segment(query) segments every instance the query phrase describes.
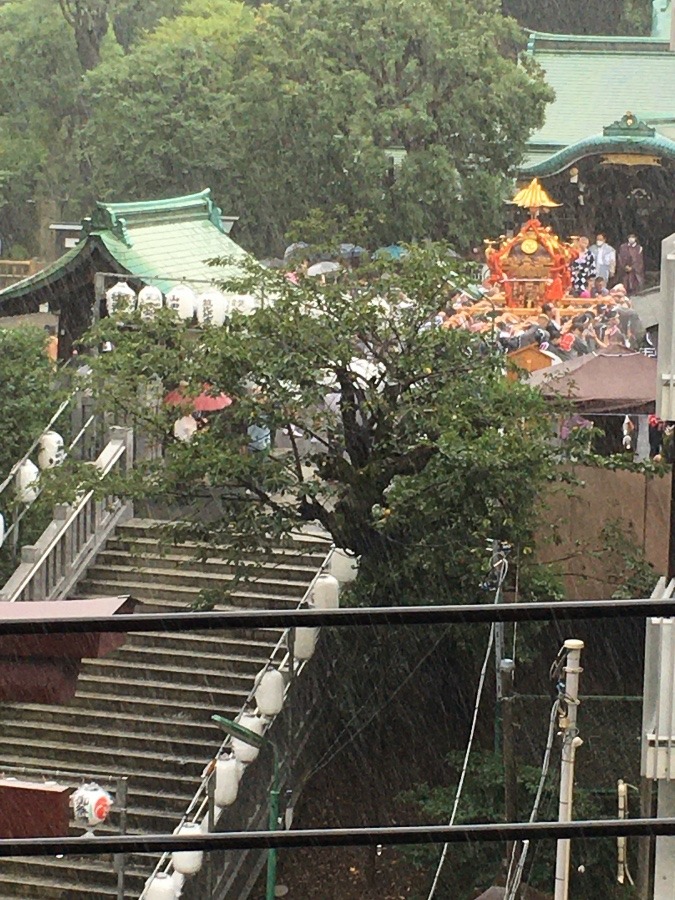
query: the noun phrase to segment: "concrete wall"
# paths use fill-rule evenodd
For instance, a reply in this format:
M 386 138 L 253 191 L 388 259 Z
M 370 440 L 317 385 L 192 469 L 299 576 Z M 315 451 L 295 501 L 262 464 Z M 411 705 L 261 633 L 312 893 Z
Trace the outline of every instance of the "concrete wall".
M 538 556 L 543 561 L 557 563 L 564 578 L 568 599 L 608 599 L 616 588 L 615 573 L 623 567 L 617 553 L 602 552 L 605 542 L 601 532 L 604 526 L 619 519 L 623 532 L 631 535 L 660 575 L 665 574 L 667 566 L 671 475 L 650 479 L 635 473 L 580 467 L 572 471 L 583 486 L 569 488 L 568 492 L 558 491 L 547 499 L 544 505 L 538 543 Z M 556 537 L 561 543 L 554 544 Z

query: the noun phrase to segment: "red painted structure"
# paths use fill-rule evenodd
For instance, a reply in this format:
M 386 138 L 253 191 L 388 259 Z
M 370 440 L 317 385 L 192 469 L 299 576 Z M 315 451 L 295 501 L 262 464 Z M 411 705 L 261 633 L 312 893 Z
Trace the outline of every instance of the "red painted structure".
M 82 659 L 103 657 L 124 644 L 126 634 L 73 633 L 73 634 L 0 635 L 0 701 L 62 704 L 74 697 Z M 127 596 L 56 601 L 10 602 L 0 603 L 0 620 L 29 619 L 40 621 L 46 618 L 76 618 L 84 616 L 110 616 L 133 613 L 136 601 Z

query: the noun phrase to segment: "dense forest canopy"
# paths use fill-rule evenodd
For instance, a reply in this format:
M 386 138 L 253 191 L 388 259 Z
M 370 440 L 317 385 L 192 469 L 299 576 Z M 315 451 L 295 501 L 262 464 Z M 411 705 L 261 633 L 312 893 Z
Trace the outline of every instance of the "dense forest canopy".
M 645 0 L 532 3 L 528 0 L 354 0 L 348 7 L 325 0 L 291 0 L 269 4 L 223 0 L 9 0 L 0 5 L 0 232 L 5 256 L 40 255 L 40 231 L 57 219 L 80 220 L 95 199 L 153 199 L 210 187 L 226 212 L 240 216 L 238 239 L 250 250 L 266 255 L 280 252 L 292 221 L 305 218 L 313 208 L 365 214 L 373 241 L 448 239 L 464 249 L 501 226 L 501 203 L 530 134 L 539 126 L 552 95 L 536 66 L 524 54 L 527 27 L 555 31 L 647 33 L 652 5 Z

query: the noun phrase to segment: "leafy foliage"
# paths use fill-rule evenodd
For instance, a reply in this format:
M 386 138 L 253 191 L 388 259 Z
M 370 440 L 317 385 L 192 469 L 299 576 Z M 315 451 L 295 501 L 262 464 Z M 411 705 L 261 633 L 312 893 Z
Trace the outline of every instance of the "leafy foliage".
M 529 29 L 552 33 L 566 33 L 588 35 L 631 34 L 640 35 L 649 35 L 651 26 L 652 0 L 549 0 L 545 4 L 535 0 L 504 0 L 502 6 L 505 14 L 515 17 L 522 25 Z
M 21 327 L 12 329 L 0 329 L 0 382 L 2 389 L 0 396 L 0 418 L 3 423 L 3 437 L 0 446 L 0 481 L 4 480 L 12 466 L 28 449 L 33 440 L 40 434 L 53 411 L 56 394 L 53 365 L 45 353 L 45 334 L 36 328 Z
M 504 821 L 504 774 L 501 759 L 488 751 L 475 751 L 470 758 L 466 784 L 456 820 L 457 824 L 473 822 L 494 823 Z M 451 846 L 439 896 L 467 900 L 475 895 L 473 886 L 485 888 L 497 878 L 502 867 L 503 845 L 469 843 Z M 631 896 L 630 888 L 614 885 L 616 847 L 613 841 L 581 841 L 573 843 L 572 888 L 575 896 L 581 898 L 627 898 Z M 422 784 L 403 796 L 425 821 L 447 823 L 454 802 L 455 786 L 462 768 L 463 752 L 453 752 L 447 756 L 447 775 L 450 786 L 432 787 Z M 525 882 L 536 888 L 550 891 L 555 863 L 555 842 L 548 842 L 533 846 L 530 851 Z M 614 801 L 576 785 L 574 797 L 575 819 L 607 817 L 614 814 Z M 522 764 L 518 770 L 519 804 L 519 821 L 528 820 L 541 774 L 540 768 Z M 540 820 L 555 820 L 557 812 L 557 777 L 553 770 L 548 778 Z M 428 870 L 433 870 L 434 853 L 422 848 L 413 854 L 419 865 Z M 581 864 L 584 874 L 576 870 Z
M 644 549 L 637 544 L 634 533 L 623 528 L 619 520 L 607 522 L 602 530 L 602 536 L 605 546 L 605 551 L 608 563 L 608 570 L 614 572 L 613 581 L 617 587 L 611 596 L 615 599 L 627 599 L 651 596 L 658 579 L 656 568 L 646 559 Z
M 503 358 L 467 334 L 424 326 L 449 299 L 462 276 L 442 245 L 411 253 L 399 267 L 377 262 L 371 271 L 356 270 L 329 284 L 305 276 L 297 286 L 276 273 L 253 268 L 243 289 L 275 300 L 249 318 L 236 314 L 225 328 L 205 328 L 198 340 L 166 310 L 149 323 L 124 313 L 125 330 L 117 319 L 103 321 L 95 340 L 112 340 L 116 349 L 93 360 L 93 387 L 105 407 L 151 433 L 164 447 L 164 457 L 141 466 L 125 490 L 167 497 L 184 507 L 210 499 L 212 513 L 207 523 L 199 510 L 189 526 L 192 533 L 243 548 L 278 542 L 304 523 L 316 520 L 338 544 L 362 558 L 361 601 L 448 602 L 479 597 L 486 539 L 495 537 L 523 547 L 533 545 L 530 510 L 555 461 L 543 399 L 524 385 L 503 379 Z M 188 444 L 173 440 L 170 427 L 178 412 L 165 406 L 155 415 L 138 397 L 169 391 L 183 380 L 195 394 L 206 381 L 234 401 Z M 257 424 L 279 435 L 283 445 L 269 452 L 250 452 L 248 428 Z M 303 438 L 282 435 L 288 428 L 300 430 Z

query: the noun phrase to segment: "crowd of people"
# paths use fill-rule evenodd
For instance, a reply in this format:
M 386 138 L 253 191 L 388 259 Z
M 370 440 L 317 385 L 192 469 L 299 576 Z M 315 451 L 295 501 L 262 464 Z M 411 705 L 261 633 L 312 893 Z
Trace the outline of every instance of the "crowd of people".
M 570 296 L 560 303 L 544 302 L 525 316 L 505 305 L 499 288 L 484 282 L 484 299 L 478 302 L 463 292 L 454 297 L 452 303 L 435 317 L 434 324 L 444 328 L 464 330 L 479 334 L 497 344 L 507 353 L 533 345 L 556 361 L 564 361 L 614 346 L 651 353 L 652 349 L 639 316 L 633 307 L 631 296 L 643 287 L 645 270 L 643 250 L 635 235 L 631 234 L 618 252 L 606 242 L 605 234 L 599 233 L 593 246 L 584 236 L 576 238 L 577 257 L 570 263 L 571 289 Z
M 570 264 L 573 288 L 572 293 L 574 297 L 591 297 L 595 278 L 601 278 L 606 285 L 613 283 L 615 279 L 624 285 L 629 295 L 634 295 L 644 288 L 645 280 L 645 265 L 643 249 L 634 233 L 629 234 L 625 242 L 620 245 L 618 252 L 607 241 L 603 232 L 597 234 L 595 243 L 591 245 L 588 237 L 580 236 L 575 240 L 579 256 Z

